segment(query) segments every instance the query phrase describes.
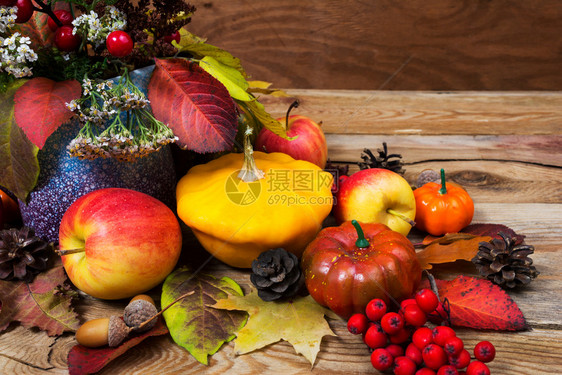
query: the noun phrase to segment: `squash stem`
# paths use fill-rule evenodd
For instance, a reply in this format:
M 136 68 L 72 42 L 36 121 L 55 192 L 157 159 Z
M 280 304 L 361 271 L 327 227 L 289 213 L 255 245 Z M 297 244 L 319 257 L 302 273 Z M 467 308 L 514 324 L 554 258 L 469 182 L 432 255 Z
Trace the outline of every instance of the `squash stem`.
M 364 233 L 361 227 L 357 221 L 355 220 L 350 221 L 355 228 L 357 232 L 358 236 L 358 238 L 355 244 L 358 248 L 366 248 L 370 246 L 370 245 L 367 239 L 365 238 Z
M 253 182 L 258 180 L 264 178 L 265 175 L 263 171 L 257 168 L 253 155 L 254 151 L 250 139 L 252 132 L 252 128 L 248 127 L 245 132 L 244 143 L 244 162 L 242 168 L 238 174 L 238 178 L 245 182 Z
M 441 189 L 439 190 L 439 194 L 443 195 L 447 193 L 445 176 L 445 172 L 443 168 L 442 168 L 440 172 L 441 178 Z

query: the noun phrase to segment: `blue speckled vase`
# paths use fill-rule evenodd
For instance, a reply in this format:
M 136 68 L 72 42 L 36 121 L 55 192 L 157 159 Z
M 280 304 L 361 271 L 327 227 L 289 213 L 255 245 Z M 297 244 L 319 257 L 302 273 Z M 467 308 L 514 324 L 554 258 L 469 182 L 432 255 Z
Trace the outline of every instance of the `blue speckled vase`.
M 44 147 L 38 153 L 40 172 L 37 185 L 29 196 L 27 204 L 20 202 L 21 211 L 24 224 L 33 228 L 38 236 L 50 241 L 57 241 L 59 227 L 63 214 L 76 199 L 89 192 L 103 188 L 116 187 L 132 189 L 145 193 L 159 199 L 175 211 L 175 192 L 176 176 L 170 147 L 165 147 L 133 162 L 122 162 L 112 159 L 81 160 L 69 156 L 66 147 L 78 133 L 81 127 L 76 119 L 70 123 L 63 125 L 49 137 Z M 153 68 L 149 67 L 130 72 L 130 77 L 139 88 L 146 90 Z

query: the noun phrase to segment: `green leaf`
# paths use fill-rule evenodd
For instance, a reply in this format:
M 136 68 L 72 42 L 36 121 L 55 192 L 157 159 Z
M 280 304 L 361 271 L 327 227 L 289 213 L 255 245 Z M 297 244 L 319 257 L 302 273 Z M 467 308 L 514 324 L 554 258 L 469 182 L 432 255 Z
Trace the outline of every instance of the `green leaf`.
M 200 67 L 217 79 L 226 87 L 230 95 L 235 99 L 242 101 L 250 101 L 255 98 L 246 91 L 249 87 L 248 83 L 241 73 L 236 69 L 223 64 L 210 56 L 206 56 L 199 61 Z
M 179 32 L 181 37 L 180 43 L 173 41 L 172 44 L 181 52 L 187 52 L 200 59 L 206 56 L 212 57 L 222 64 L 237 70 L 244 76 L 246 75 L 239 59 L 233 56 L 228 52 L 215 46 L 205 43 L 205 39 L 198 37 L 182 28 Z
M 16 124 L 14 118 L 14 98 L 15 92 L 27 81 L 23 80 L 19 80 L 14 82 L 10 85 L 5 93 L 0 95 L 0 184 L 9 190 L 21 200 L 24 201 L 29 193 L 36 185 L 39 174 L 39 163 L 37 158 L 38 148 L 26 137 L 24 133 Z
M 313 365 L 320 348 L 322 338 L 327 335 L 336 336 L 330 328 L 323 315 L 333 316 L 329 310 L 316 303 L 310 295 L 283 302 L 265 302 L 254 292 L 246 296 L 239 296 L 231 295 L 226 299 L 219 300 L 213 307 L 218 309 L 237 310 L 247 311 L 250 315 L 248 322 L 244 328 L 237 332 L 237 338 L 235 342 L 235 354 L 245 354 L 281 340 L 285 340 L 292 344 L 297 353 L 301 354 Z
M 239 312 L 232 312 L 216 310 L 208 306 L 213 304 L 217 301 L 232 295 L 243 296 L 242 290 L 236 282 L 227 277 L 218 279 L 211 275 L 194 273 L 186 267 L 177 270 L 168 276 L 164 283 L 162 292 L 161 305 L 166 306 L 172 302 L 178 297 L 190 291 L 194 291 L 193 295 L 188 296 L 165 311 L 163 315 L 173 340 L 179 345 L 187 350 L 202 364 L 208 365 L 208 355 L 213 355 L 225 342 L 229 342 L 235 337 L 234 333 L 245 325 L 247 318 L 247 314 Z
M 275 119 L 266 111 L 264 106 L 256 99 L 248 102 L 244 102 L 247 108 L 262 125 L 269 130 L 283 138 L 292 140 L 296 137 L 288 137 L 284 126 L 280 122 Z M 242 104 L 239 100 L 237 104 Z

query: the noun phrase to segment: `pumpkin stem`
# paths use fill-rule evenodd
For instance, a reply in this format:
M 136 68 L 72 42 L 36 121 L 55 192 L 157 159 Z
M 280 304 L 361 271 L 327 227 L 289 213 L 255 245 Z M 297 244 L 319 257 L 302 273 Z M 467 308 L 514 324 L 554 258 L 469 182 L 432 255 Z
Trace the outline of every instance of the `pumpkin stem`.
M 365 238 L 364 233 L 361 227 L 357 221 L 355 220 L 350 221 L 355 228 L 357 232 L 358 236 L 358 238 L 355 244 L 358 248 L 366 248 L 370 246 L 370 245 L 367 239 Z
M 441 178 L 441 189 L 439 190 L 439 194 L 443 195 L 447 193 L 445 176 L 445 172 L 443 168 L 442 168 L 440 172 Z
M 258 180 L 264 178 L 265 175 L 263 171 L 257 168 L 253 155 L 254 151 L 250 139 L 253 130 L 248 126 L 245 132 L 244 143 L 244 162 L 242 168 L 238 174 L 238 178 L 245 182 L 253 182 Z

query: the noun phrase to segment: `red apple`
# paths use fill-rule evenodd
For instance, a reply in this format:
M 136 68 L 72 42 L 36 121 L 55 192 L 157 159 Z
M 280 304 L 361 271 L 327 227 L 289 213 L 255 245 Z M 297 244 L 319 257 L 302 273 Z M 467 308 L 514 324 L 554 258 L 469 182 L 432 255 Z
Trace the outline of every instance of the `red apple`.
M 293 115 L 289 117 L 286 127 L 288 137 L 298 137 L 292 140 L 288 140 L 277 135 L 268 129 L 264 128 L 259 132 L 254 149 L 258 151 L 264 151 L 268 153 L 277 152 L 285 153 L 298 160 L 303 160 L 311 162 L 323 169 L 326 164 L 328 155 L 326 139 L 320 125 L 305 116 Z M 278 121 L 285 125 L 286 119 L 281 117 Z
M 142 193 L 127 189 L 109 188 L 94 191 L 81 197 L 70 206 L 63 216 L 59 231 L 59 244 L 63 265 L 70 279 L 79 289 L 92 296 L 104 299 L 116 299 L 127 298 L 151 289 L 160 283 L 174 268 L 180 255 L 182 240 L 180 227 L 175 215 L 166 205 L 154 198 Z
M 416 204 L 413 192 L 407 181 L 398 174 L 386 169 L 373 168 L 362 170 L 353 174 L 342 183 L 336 197 L 336 203 L 334 209 L 334 214 L 339 223 L 355 219 L 360 222 L 369 223 L 381 223 L 386 225 L 391 229 L 404 235 L 408 234 L 412 226 L 416 211 Z

